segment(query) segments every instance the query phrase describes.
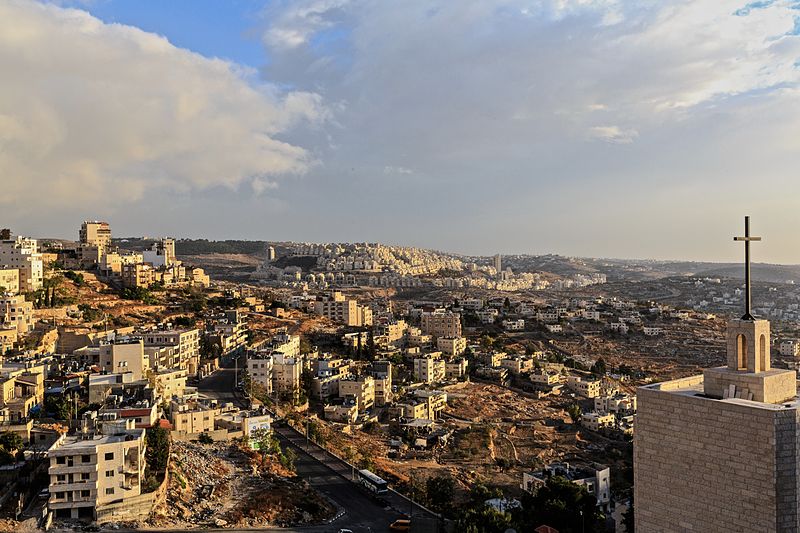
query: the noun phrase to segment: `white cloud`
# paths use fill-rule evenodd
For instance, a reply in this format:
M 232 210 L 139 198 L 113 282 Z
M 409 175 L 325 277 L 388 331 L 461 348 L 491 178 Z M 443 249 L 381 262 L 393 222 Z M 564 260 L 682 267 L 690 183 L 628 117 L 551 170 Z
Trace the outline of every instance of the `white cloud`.
M 618 144 L 630 144 L 638 135 L 637 131 L 630 129 L 623 129 L 617 126 L 597 126 L 591 128 L 590 131 L 591 137 L 596 139 Z
M 395 174 L 408 175 L 413 174 L 413 170 L 400 166 L 385 166 L 383 170 L 384 174 Z
M 0 207 L 21 213 L 37 211 L 46 206 L 82 205 L 87 212 L 99 204 L 104 209 L 166 192 L 201 190 L 220 186 L 234 188 L 248 182 L 259 192 L 282 176 L 306 172 L 313 159 L 307 150 L 279 139 L 280 135 L 301 124 L 318 124 L 328 117 L 319 95 L 309 92 L 283 93 L 273 86 L 258 82 L 254 72 L 222 60 L 210 59 L 172 45 L 164 38 L 128 26 L 104 23 L 80 10 L 22 0 L 6 0 L 0 3 L 0 72 L 4 73 L 0 89 L 0 176 L 5 194 L 0 195 Z

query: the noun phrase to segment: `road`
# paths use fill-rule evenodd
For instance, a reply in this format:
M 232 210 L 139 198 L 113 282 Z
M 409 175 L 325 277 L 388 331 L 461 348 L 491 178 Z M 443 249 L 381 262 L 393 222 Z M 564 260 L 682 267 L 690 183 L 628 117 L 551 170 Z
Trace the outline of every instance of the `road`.
M 328 525 L 281 529 L 281 531 L 300 531 L 308 533 L 336 533 L 342 528 L 350 529 L 355 533 L 387 533 L 389 524 L 402 516 L 398 509 L 406 513 L 411 511 L 411 507 L 407 500 L 392 491 L 385 498 L 388 506 L 381 505 L 370 495 L 358 485 L 350 481 L 352 473 L 350 467 L 313 443 L 308 447 L 308 452 L 305 438 L 291 427 L 281 427 L 274 430 L 282 445 L 293 448 L 297 456 L 295 463 L 297 474 L 334 503 L 344 514 Z M 200 381 L 198 385 L 198 392 L 210 398 L 214 398 L 222 402 L 232 402 L 242 405 L 241 399 L 234 391 L 236 380 L 234 367 L 225 367 L 218 370 Z M 423 508 L 415 506 L 414 512 L 416 516 L 429 515 Z

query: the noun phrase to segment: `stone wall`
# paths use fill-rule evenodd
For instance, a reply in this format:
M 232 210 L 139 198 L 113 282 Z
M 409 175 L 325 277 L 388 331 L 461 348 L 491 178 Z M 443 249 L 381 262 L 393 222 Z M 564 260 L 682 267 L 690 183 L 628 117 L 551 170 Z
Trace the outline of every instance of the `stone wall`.
M 638 409 L 634 442 L 635 519 L 637 531 L 681 532 L 688 531 L 719 532 L 742 531 L 797 531 L 797 488 L 796 460 L 800 447 L 797 441 L 798 411 L 780 406 L 760 406 L 752 402 L 737 400 L 719 401 L 691 393 L 669 392 L 652 386 L 638 389 Z

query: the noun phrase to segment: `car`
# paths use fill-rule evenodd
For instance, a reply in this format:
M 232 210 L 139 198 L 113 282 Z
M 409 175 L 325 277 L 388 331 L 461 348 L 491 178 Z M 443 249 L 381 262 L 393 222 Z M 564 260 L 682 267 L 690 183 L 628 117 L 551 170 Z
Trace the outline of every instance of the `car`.
M 390 525 L 389 530 L 393 533 L 405 533 L 410 531 L 411 520 L 405 519 L 398 519 Z
M 354 532 L 350 529 L 339 529 L 338 533 L 352 533 Z

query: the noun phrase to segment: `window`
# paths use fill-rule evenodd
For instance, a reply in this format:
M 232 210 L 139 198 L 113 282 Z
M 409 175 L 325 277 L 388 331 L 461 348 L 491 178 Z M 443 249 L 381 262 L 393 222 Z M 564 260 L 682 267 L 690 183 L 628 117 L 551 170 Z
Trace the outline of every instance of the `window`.
M 108 495 L 113 495 L 114 493 L 114 488 L 106 488 L 105 490 L 105 494 Z
M 82 455 L 81 460 L 83 463 L 87 463 L 91 461 L 91 456 L 89 455 Z
M 81 480 L 83 480 L 85 481 L 90 479 L 90 474 L 88 473 L 82 473 L 81 476 Z
M 58 482 L 62 482 L 66 480 L 66 475 L 62 474 L 56 476 L 56 479 Z
M 66 463 L 66 457 L 62 456 L 58 456 L 60 457 L 56 457 L 56 463 L 58 464 L 62 464 L 62 465 Z
M 105 460 L 113 460 L 114 458 L 114 453 L 112 452 L 108 452 L 106 453 L 105 454 Z
M 81 490 L 80 495 L 82 497 L 88 498 L 90 495 L 90 491 L 88 490 Z
M 105 472 L 105 476 L 108 477 L 114 477 L 114 470 L 108 470 Z

